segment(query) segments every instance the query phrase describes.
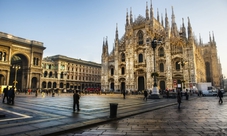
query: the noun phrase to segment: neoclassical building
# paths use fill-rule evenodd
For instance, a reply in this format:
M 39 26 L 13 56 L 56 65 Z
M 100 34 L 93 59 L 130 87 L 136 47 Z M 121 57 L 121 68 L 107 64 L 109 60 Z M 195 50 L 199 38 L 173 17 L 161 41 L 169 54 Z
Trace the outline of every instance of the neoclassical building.
M 55 89 L 66 90 L 78 90 L 76 89 L 82 90 L 86 88 L 93 88 L 100 89 L 100 85 L 101 75 L 100 77 L 101 71 L 101 64 L 89 61 L 85 61 L 80 59 L 71 58 L 66 56 L 60 55 L 54 55 L 56 56 L 45 57 L 42 62 L 43 73 L 42 76 L 41 80 L 42 84 L 41 88 L 47 90 Z
M 42 65 L 43 52 L 45 49 L 42 42 L 20 38 L 6 33 L 0 32 L 0 85 L 11 85 L 11 86 L 15 85 L 17 89 L 39 88 L 41 85 Z
M 132 11 L 126 13 L 126 17 L 125 32 L 121 38 L 119 38 L 118 29 L 118 25 L 116 28 L 114 47 L 110 54 L 108 51 L 108 40 L 104 38 L 101 59 L 102 64 L 101 79 L 101 88 L 104 90 L 143 90 L 145 89 L 152 90 L 154 82 L 154 77 L 151 75 L 157 75 L 156 83 L 159 89 L 192 88 L 196 86 L 196 83 L 203 82 L 212 82 L 213 86 L 220 87 L 222 78 L 222 71 L 220 62 L 217 56 L 217 48 L 214 36 L 210 37 L 209 43 L 203 44 L 201 39 L 197 41 L 192 29 L 189 17 L 187 20 L 187 28 L 184 23 L 184 19 L 182 19 L 182 23 L 180 29 L 177 28 L 173 7 L 172 10 L 171 23 L 169 20 L 166 9 L 164 20 L 157 12 L 157 16 L 155 19 L 151 3 L 149 9 L 146 3 L 145 16 L 139 15 L 134 21 L 133 18 Z M 157 41 L 157 47 L 152 49 L 152 42 Z
M 56 89 L 67 90 L 71 90 L 89 88 L 95 88 L 100 89 L 101 71 L 101 64 L 89 61 L 85 61 L 80 59 L 71 58 L 61 55 L 57 55 L 49 57 L 43 58 L 43 52 L 46 48 L 44 47 L 42 42 L 35 41 L 22 38 L 11 35 L 6 33 L 0 32 L 0 85 L 8 85 L 13 86 L 15 85 L 17 89 L 24 90 L 30 89 L 35 90 L 39 89 L 42 90 L 51 90 Z

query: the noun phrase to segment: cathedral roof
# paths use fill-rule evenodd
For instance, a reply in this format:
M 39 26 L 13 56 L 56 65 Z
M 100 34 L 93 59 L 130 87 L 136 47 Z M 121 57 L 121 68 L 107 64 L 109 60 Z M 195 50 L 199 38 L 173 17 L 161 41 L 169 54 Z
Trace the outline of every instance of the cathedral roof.
M 134 24 L 139 25 L 137 24 L 141 24 L 145 22 L 146 18 L 141 15 L 139 15 L 133 23 Z

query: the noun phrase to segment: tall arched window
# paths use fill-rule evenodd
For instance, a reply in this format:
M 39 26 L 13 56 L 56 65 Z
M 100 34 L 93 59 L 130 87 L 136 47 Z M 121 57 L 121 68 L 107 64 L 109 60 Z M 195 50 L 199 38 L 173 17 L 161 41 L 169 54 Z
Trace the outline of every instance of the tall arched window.
M 164 57 L 164 48 L 162 47 L 160 47 L 158 51 L 159 57 Z
M 123 67 L 122 66 L 121 71 L 122 75 L 126 74 L 125 73 L 125 68 Z
M 6 61 L 6 52 L 3 52 L 3 59 L 2 57 L 3 61 Z
M 162 63 L 160 63 L 159 68 L 160 72 L 164 72 L 164 64 Z
M 139 63 L 142 63 L 143 61 L 143 54 L 139 54 L 139 58 L 137 59 L 139 59 Z
M 111 76 L 115 75 L 114 74 L 114 68 L 111 68 Z
M 44 73 L 44 77 L 47 77 L 47 73 L 48 74 L 46 70 Z
M 179 71 L 180 69 L 180 62 L 178 60 L 175 65 L 176 65 L 176 70 Z
M 121 56 L 121 61 L 124 62 L 125 62 L 125 53 L 122 53 Z
M 138 37 L 138 44 L 141 45 L 143 44 L 143 32 L 140 30 L 139 30 L 137 35 Z

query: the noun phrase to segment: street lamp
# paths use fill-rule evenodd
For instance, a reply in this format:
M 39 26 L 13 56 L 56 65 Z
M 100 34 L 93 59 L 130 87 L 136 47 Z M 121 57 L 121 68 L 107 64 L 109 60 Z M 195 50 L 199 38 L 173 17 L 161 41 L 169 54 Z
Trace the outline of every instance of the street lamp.
M 22 68 L 19 66 L 21 65 L 13 65 L 12 68 L 15 69 L 15 78 L 14 79 L 16 80 L 13 81 L 14 85 L 15 89 L 16 87 L 17 82 L 18 84 L 17 79 L 17 73 L 18 69 Z
M 184 70 L 185 63 L 186 65 L 188 62 L 189 61 L 184 61 L 181 57 L 181 61 L 177 64 L 180 64 L 182 68 L 182 74 L 183 78 L 182 85 L 183 83 L 182 87 L 183 85 L 183 89 L 185 89 L 185 85 L 184 76 L 183 72 L 184 73 L 183 69 Z
M 158 76 L 158 73 L 157 73 L 155 68 L 156 66 L 155 60 L 156 62 L 155 55 L 155 50 L 157 46 L 157 45 L 161 43 L 161 40 L 157 40 L 155 37 L 151 42 L 151 47 L 153 48 L 154 58 L 154 71 L 151 76 L 155 77 L 154 78 L 154 81 L 152 93 L 151 98 L 159 98 L 159 91 L 157 89 L 156 77 Z

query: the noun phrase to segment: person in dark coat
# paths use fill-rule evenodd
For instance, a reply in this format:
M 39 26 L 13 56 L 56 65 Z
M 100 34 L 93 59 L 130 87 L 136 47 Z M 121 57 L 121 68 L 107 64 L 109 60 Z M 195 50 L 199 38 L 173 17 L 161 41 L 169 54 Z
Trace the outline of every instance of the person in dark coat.
M 14 93 L 15 88 L 13 87 L 11 88 L 10 89 L 8 94 L 9 96 L 9 100 L 8 104 L 12 104 L 13 105 L 14 104 L 15 92 Z
M 179 109 L 180 109 L 181 99 L 181 93 L 178 89 L 177 96 L 178 108 Z
M 4 94 L 2 103 L 6 102 L 5 101 L 5 97 L 7 100 L 7 104 L 8 102 L 8 85 L 5 89 L 4 87 L 3 94 Z
M 80 111 L 79 104 L 80 95 L 78 94 L 78 90 L 74 93 L 73 98 L 73 110 L 75 113 L 75 105 L 77 105 L 77 111 Z
M 219 103 L 223 103 L 222 97 L 223 99 L 223 94 L 220 89 L 218 91 Z
M 144 91 L 144 96 L 143 100 L 146 100 L 147 102 L 147 98 L 148 94 L 147 90 Z
M 185 94 L 186 100 L 190 99 L 189 98 L 189 96 L 187 88 Z
M 127 91 L 123 90 L 123 98 L 125 99 L 126 92 Z

